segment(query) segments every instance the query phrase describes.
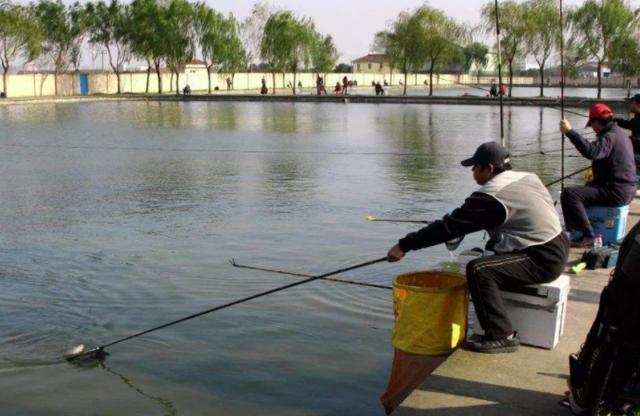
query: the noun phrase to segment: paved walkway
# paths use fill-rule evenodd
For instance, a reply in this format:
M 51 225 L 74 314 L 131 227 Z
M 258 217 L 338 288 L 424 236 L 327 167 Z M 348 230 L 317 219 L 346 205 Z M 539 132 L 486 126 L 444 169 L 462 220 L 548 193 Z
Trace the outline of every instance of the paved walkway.
M 522 347 L 514 354 L 487 355 L 458 350 L 414 391 L 395 412 L 393 416 L 434 415 L 559 415 L 568 416 L 570 411 L 557 404 L 567 389 L 568 367 L 568 354 L 578 351 L 596 314 L 601 290 L 608 281 L 610 269 L 600 269 L 595 271 L 585 270 L 576 275 L 571 275 L 571 286 L 564 334 L 556 348 L 552 351 L 530 347 Z M 640 199 L 636 198 L 631 206 L 631 214 L 628 219 L 628 229 L 640 219 Z M 572 260 L 583 251 L 572 250 Z

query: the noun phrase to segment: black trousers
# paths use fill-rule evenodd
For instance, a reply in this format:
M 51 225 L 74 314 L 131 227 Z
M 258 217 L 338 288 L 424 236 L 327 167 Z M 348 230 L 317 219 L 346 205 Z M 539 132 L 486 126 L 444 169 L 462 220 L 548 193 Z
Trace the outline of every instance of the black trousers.
M 506 313 L 503 300 L 500 293 L 500 289 L 533 284 L 546 283 L 553 281 L 563 272 L 565 265 L 564 261 L 551 262 L 537 261 L 529 254 L 522 252 L 518 253 L 505 254 L 483 257 L 472 261 L 467 264 L 466 274 L 472 299 L 477 316 L 486 336 L 493 339 L 505 338 L 513 333 L 514 329 Z
M 563 214 L 567 231 L 572 231 L 581 232 L 585 237 L 594 238 L 593 229 L 587 216 L 586 207 L 593 206 L 618 206 L 627 205 L 633 198 L 635 193 L 635 189 L 631 189 L 627 192 L 622 192 L 597 186 L 577 186 L 565 188 L 561 195 L 561 202 Z

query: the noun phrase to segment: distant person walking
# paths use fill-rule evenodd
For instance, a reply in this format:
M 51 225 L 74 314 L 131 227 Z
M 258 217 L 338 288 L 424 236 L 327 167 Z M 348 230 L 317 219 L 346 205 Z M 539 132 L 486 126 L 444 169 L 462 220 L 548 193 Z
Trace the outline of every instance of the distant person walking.
M 347 76 L 344 76 L 342 80 L 342 93 L 343 95 L 347 95 L 348 93 L 348 80 Z
M 268 89 L 267 87 L 265 78 L 262 78 L 261 82 L 261 86 L 260 93 L 261 95 L 265 95 L 268 93 Z

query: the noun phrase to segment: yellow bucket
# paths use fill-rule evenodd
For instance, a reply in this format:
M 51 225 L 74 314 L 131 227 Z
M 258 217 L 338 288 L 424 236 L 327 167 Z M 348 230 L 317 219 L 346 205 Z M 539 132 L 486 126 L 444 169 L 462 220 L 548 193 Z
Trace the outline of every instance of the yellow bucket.
M 400 275 L 394 279 L 393 288 L 395 324 L 392 335 L 392 343 L 394 347 L 408 353 L 427 355 L 442 355 L 449 354 L 463 342 L 466 336 L 468 307 L 468 291 L 465 277 L 458 274 L 436 271 L 430 272 L 417 272 Z

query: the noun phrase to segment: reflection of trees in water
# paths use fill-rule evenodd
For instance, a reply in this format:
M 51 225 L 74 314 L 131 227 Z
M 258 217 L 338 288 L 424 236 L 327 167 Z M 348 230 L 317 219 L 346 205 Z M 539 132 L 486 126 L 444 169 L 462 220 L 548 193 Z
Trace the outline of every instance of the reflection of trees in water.
M 217 129 L 230 130 L 236 130 L 238 127 L 237 117 L 238 119 L 237 108 L 237 104 L 230 102 L 224 102 L 220 103 L 207 103 L 206 111 L 207 127 L 211 130 Z
M 39 103 L 41 104 L 12 105 L 0 106 L 0 120 L 9 120 L 13 123 L 28 123 L 33 125 L 37 125 L 46 122 L 61 122 L 74 120 L 75 121 L 79 120 L 80 110 L 80 106 L 71 104 L 61 103 Z M 3 121 L 3 127 L 5 126 Z
M 392 156 L 392 165 L 397 172 L 396 181 L 397 185 L 404 188 L 408 187 L 410 192 L 428 192 L 434 188 L 435 183 L 441 179 L 442 173 L 437 167 L 437 163 L 448 163 L 435 156 L 443 153 L 438 147 L 438 141 L 436 135 L 436 130 L 432 112 L 428 111 L 425 124 L 424 108 L 408 108 L 403 111 L 401 118 L 394 114 L 390 114 L 386 125 L 389 129 L 388 133 L 398 155 Z
M 135 386 L 127 377 L 113 370 L 103 363 L 99 366 L 106 371 L 118 377 L 131 389 L 142 396 L 152 401 L 157 403 L 163 410 L 163 416 L 176 416 L 178 413 L 177 409 L 173 403 L 173 402 L 165 398 L 153 396 L 149 394 L 144 391 L 139 387 Z
M 137 108 L 134 111 L 131 107 L 122 106 L 123 113 L 119 115 L 118 119 L 131 120 L 135 120 L 141 127 L 152 128 L 181 128 L 189 126 L 189 115 L 190 111 L 188 106 L 183 106 L 182 103 L 172 102 L 162 102 L 146 101 L 146 105 Z
M 284 156 L 278 156 L 265 160 L 266 165 L 263 174 L 264 180 L 264 184 L 261 188 L 266 194 L 268 199 L 267 205 L 273 207 L 291 210 L 302 205 L 308 205 L 312 203 L 313 190 L 317 185 L 315 178 L 315 173 L 308 163 L 294 155 L 288 155 Z
M 297 126 L 297 109 L 295 103 L 288 104 L 274 103 L 265 103 L 263 110 L 263 127 L 267 130 L 282 133 L 296 133 L 298 129 Z

